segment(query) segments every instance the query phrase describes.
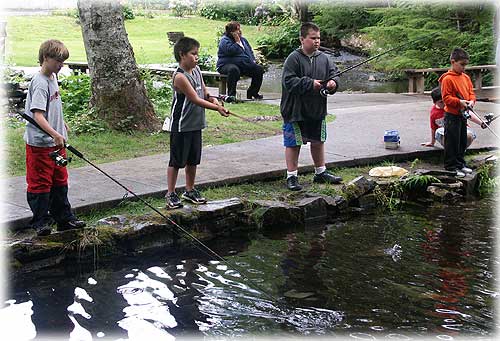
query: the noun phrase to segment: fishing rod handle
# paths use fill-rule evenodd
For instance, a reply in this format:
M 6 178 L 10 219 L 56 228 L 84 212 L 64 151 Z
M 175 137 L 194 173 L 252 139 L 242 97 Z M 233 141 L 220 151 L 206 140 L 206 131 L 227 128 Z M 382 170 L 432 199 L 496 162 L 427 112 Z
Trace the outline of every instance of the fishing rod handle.
M 36 127 L 48 136 L 52 138 L 52 136 L 46 131 L 31 117 L 25 113 L 22 113 L 21 116 L 30 123 Z M 77 157 L 82 158 L 84 157 L 82 153 L 80 152 L 74 147 L 65 142 L 64 147 L 71 151 L 71 152 L 77 156 Z

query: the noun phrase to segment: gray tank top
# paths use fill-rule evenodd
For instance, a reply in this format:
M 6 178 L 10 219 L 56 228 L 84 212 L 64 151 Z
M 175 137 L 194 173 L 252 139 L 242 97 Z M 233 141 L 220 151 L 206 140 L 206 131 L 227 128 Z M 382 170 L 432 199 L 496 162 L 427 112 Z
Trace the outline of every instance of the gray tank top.
M 171 110 L 169 131 L 174 132 L 184 132 L 204 129 L 206 127 L 205 108 L 196 105 L 192 102 L 181 92 L 176 91 L 174 87 L 174 95 Z M 202 78 L 201 71 L 197 65 L 196 68 L 192 70 L 192 74 L 187 73 L 186 71 L 179 67 L 177 69 L 174 73 L 172 78 L 174 79 L 177 73 L 183 73 L 193 87 L 200 98 L 204 98 Z

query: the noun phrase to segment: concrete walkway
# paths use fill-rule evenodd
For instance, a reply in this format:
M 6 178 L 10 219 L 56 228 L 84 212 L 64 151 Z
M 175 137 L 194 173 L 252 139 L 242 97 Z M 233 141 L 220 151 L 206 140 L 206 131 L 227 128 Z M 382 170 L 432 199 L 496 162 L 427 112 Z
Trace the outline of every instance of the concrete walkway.
M 336 115 L 336 120 L 328 125 L 328 137 L 326 145 L 326 164 L 334 167 L 360 165 L 385 160 L 396 160 L 411 159 L 432 153 L 442 153 L 442 148 L 421 147 L 420 142 L 428 141 L 430 135 L 429 122 L 430 96 L 422 95 L 388 94 L 355 94 L 339 93 L 329 98 L 328 112 Z M 196 182 L 198 186 L 226 184 L 283 177 L 285 171 L 284 152 L 281 135 L 267 138 L 224 145 L 205 147 L 203 151 L 202 162 L 198 169 Z M 98 165 L 105 171 L 136 193 L 143 196 L 162 196 L 166 191 L 166 169 L 168 161 L 168 154 L 160 154 Z M 77 212 L 84 212 L 97 207 L 109 207 L 122 200 L 126 191 L 90 166 L 70 170 L 70 202 Z M 5 194 L 2 203 L 3 214 L 1 222 L 15 229 L 24 227 L 32 215 L 26 201 L 24 176 L 2 179 Z M 487 130 L 483 130 L 473 124 L 478 137 L 470 149 L 479 149 L 497 147 L 499 141 Z M 397 150 L 384 149 L 383 136 L 386 129 L 398 129 L 401 137 L 401 147 Z M 309 171 L 313 169 L 308 146 L 302 148 L 300 159 L 301 171 Z M 482 114 L 490 112 L 498 113 L 498 105 L 486 102 L 478 102 L 475 111 Z M 178 186 L 184 186 L 184 174 L 182 170 L 179 175 Z M 280 94 L 265 94 L 267 98 L 278 98 Z M 498 122 L 491 125 L 499 135 Z M 280 104 L 278 100 L 264 102 L 275 104 Z

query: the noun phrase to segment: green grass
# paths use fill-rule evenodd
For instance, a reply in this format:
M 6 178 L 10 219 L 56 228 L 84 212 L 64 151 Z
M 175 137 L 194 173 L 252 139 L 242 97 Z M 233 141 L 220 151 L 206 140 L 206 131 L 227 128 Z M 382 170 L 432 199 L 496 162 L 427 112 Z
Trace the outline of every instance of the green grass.
M 142 156 L 169 152 L 169 137 L 168 133 L 149 134 L 145 133 L 130 134 L 110 131 L 90 133 L 75 135 L 70 134 L 68 142 L 83 153 L 90 160 L 97 163 L 103 163 Z M 257 125 L 240 119 L 234 116 L 224 117 L 213 111 L 207 109 L 206 113 L 208 126 L 203 133 L 203 145 L 218 145 L 271 136 L 280 132 L 282 121 L 267 121 Z M 7 176 L 17 176 L 25 174 L 25 144 L 23 140 L 24 127 L 19 128 L 7 127 L 5 131 L 5 140 L 7 144 L 7 154 L 8 158 L 6 170 Z M 252 102 L 237 104 L 226 104 L 227 108 L 241 116 L 248 118 L 263 116 L 273 116 L 280 117 L 279 106 Z M 87 164 L 75 156 L 69 166 L 71 168 L 80 167 Z
M 125 22 L 126 30 L 128 34 L 129 40 L 133 47 L 137 63 L 142 64 L 173 62 L 173 49 L 169 44 L 167 37 L 167 31 L 183 31 L 185 35 L 197 39 L 200 43 L 202 49 L 215 56 L 217 51 L 216 40 L 216 33 L 227 23 L 223 21 L 215 21 L 196 16 L 184 18 L 178 18 L 164 15 L 151 18 L 139 17 Z M 64 16 L 13 16 L 7 18 L 6 61 L 10 64 L 15 64 L 21 66 L 38 66 L 37 57 L 39 46 L 44 40 L 56 38 L 64 42 L 70 51 L 70 61 L 86 61 L 86 57 L 81 30 L 75 18 Z M 248 26 L 242 25 L 243 34 L 249 41 L 251 45 L 255 47 L 257 37 L 272 28 L 268 27 L 261 27 L 260 32 L 256 26 Z

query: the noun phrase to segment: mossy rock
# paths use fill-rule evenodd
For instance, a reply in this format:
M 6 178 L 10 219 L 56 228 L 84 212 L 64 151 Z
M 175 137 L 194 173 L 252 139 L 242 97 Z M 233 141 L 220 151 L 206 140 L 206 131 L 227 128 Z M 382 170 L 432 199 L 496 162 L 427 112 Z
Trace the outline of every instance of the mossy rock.
M 304 211 L 299 207 L 276 201 L 257 200 L 253 202 L 258 206 L 251 214 L 249 219 L 260 229 L 269 229 L 282 226 L 293 227 L 304 227 Z

